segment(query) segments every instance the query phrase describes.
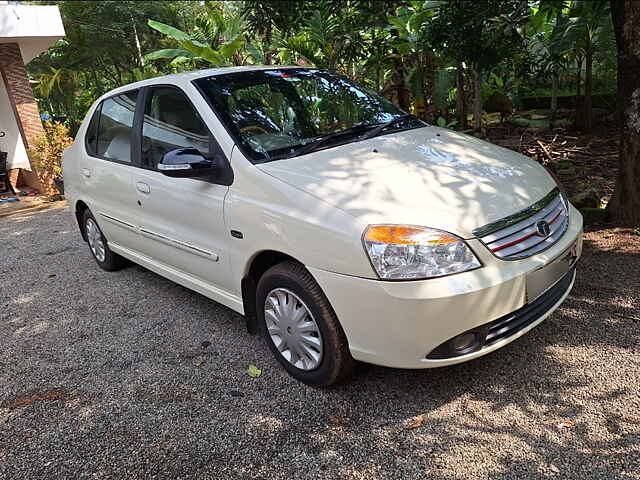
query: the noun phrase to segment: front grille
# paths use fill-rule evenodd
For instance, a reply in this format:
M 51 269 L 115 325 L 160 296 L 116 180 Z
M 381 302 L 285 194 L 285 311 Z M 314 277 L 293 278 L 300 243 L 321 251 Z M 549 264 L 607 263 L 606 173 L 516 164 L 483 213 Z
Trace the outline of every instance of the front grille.
M 575 267 L 573 267 L 555 284 L 535 300 L 525 305 L 519 309 L 494 321 L 489 324 L 489 330 L 483 347 L 489 346 L 501 340 L 510 336 L 532 324 L 547 312 L 558 302 L 571 286 L 575 271 Z
M 568 206 L 563 196 L 556 188 L 541 200 L 527 209 L 492 224 L 474 230 L 474 234 L 500 259 L 513 260 L 528 257 L 548 248 L 560 239 L 568 227 Z

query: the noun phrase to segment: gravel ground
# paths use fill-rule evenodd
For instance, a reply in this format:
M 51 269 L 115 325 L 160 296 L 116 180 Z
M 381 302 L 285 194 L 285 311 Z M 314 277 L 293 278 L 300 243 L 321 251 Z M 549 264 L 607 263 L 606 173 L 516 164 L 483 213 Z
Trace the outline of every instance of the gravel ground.
M 352 383 L 328 390 L 313 389 L 293 381 L 278 365 L 260 339 L 247 334 L 240 315 L 135 265 L 111 275 L 97 269 L 66 208 L 1 219 L 0 228 L 0 479 L 89 478 L 426 478 L 453 479 L 578 478 L 583 479 L 640 478 L 640 236 L 628 230 L 600 230 L 586 234 L 585 252 L 575 289 L 563 307 L 537 329 L 497 352 L 467 364 L 435 370 L 402 371 L 364 365 Z M 264 371 L 257 379 L 246 374 L 249 363 Z

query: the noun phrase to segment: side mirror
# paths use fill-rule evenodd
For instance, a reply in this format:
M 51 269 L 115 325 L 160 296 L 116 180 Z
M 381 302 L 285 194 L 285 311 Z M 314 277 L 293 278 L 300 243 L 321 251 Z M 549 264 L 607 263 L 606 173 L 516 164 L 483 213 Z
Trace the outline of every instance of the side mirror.
M 208 177 L 212 174 L 216 166 L 214 162 L 204 156 L 201 152 L 194 148 L 183 148 L 172 150 L 164 154 L 161 162 L 157 164 L 157 169 L 166 176 L 172 177 L 193 178 Z

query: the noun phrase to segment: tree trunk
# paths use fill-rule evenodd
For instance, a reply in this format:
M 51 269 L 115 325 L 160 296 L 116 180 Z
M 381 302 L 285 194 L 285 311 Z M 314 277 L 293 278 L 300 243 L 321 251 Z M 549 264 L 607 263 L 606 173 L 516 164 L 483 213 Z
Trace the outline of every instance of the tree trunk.
M 457 86 L 456 101 L 456 110 L 458 115 L 459 121 L 459 125 L 461 130 L 465 130 L 468 128 L 467 115 L 465 95 L 465 88 L 464 69 L 461 62 L 458 63 L 456 82 Z
M 410 91 L 406 84 L 406 80 L 407 74 L 405 65 L 403 59 L 398 50 L 394 48 L 393 51 L 393 64 L 394 68 L 392 76 L 394 86 L 397 96 L 397 101 L 400 108 L 406 112 L 410 112 L 411 106 L 411 98 Z M 392 29 L 391 34 L 394 38 L 399 38 L 399 33 L 397 29 Z
M 550 127 L 554 128 L 555 121 L 557 112 L 558 102 L 559 77 L 557 70 L 552 71 L 552 87 L 551 98 L 550 111 L 551 115 L 550 120 Z
M 405 82 L 406 74 L 404 63 L 399 55 L 394 56 L 394 83 L 397 95 L 398 104 L 403 111 L 410 112 L 411 106 L 411 101 L 409 88 L 407 87 Z
M 267 50 L 265 53 L 265 65 L 272 65 L 272 51 L 271 47 L 272 33 L 272 27 L 270 23 L 265 31 L 264 40 L 264 44 Z
M 611 0 L 611 8 L 618 52 L 618 96 L 624 108 L 622 114 L 621 137 L 619 159 L 619 169 L 614 194 L 607 207 L 607 211 L 612 218 L 621 223 L 633 226 L 640 226 L 640 31 L 637 27 L 640 23 L 640 3 L 633 0 Z
M 584 128 L 588 131 L 592 130 L 593 124 L 592 91 L 593 69 L 593 47 L 589 39 L 586 52 L 585 69 L 585 85 L 583 105 L 584 124 Z
M 576 98 L 580 97 L 582 93 L 582 69 L 583 57 L 578 57 L 580 58 L 576 58 L 577 68 L 577 85 Z
M 436 112 L 436 97 L 435 93 L 436 89 L 436 67 L 435 56 L 432 50 L 427 50 L 425 53 L 424 80 L 425 119 L 428 122 L 433 124 L 435 122 Z
M 131 20 L 133 28 L 134 35 L 137 55 L 137 57 L 139 64 L 143 69 L 145 65 L 145 63 L 144 58 L 142 54 L 141 46 L 137 30 L 134 19 L 133 20 L 133 15 L 131 15 Z
M 575 101 L 574 120 L 574 125 L 577 127 L 581 127 L 584 125 L 583 118 L 583 111 L 584 103 L 582 100 L 582 71 L 583 57 L 578 57 L 580 58 L 576 58 L 577 68 L 577 80 Z
M 473 111 L 474 125 L 474 129 L 477 133 L 482 127 L 482 103 L 481 90 L 482 82 L 481 73 L 474 69 L 473 73 L 474 95 L 474 107 Z

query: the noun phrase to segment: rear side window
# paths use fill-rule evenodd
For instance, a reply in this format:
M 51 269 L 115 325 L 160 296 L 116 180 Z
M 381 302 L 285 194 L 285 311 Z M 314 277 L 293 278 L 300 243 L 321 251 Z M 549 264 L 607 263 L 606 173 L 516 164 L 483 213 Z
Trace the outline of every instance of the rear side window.
M 142 160 L 144 167 L 153 168 L 162 160 L 164 154 L 172 150 L 184 148 L 194 148 L 209 157 L 209 132 L 204 122 L 194 107 L 183 92 L 175 88 L 165 87 L 159 87 L 151 90 L 146 103 L 142 133 Z
M 131 153 L 132 130 L 138 91 L 133 91 L 105 99 L 96 110 L 87 131 L 87 150 L 89 154 L 102 158 L 131 163 Z
M 103 103 L 99 104 L 94 113 L 89 124 L 86 134 L 86 143 L 87 153 L 92 156 L 96 156 L 97 147 L 98 127 L 99 123 L 102 104 Z

